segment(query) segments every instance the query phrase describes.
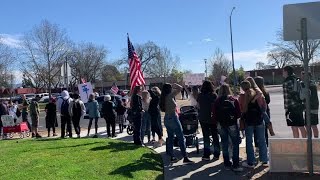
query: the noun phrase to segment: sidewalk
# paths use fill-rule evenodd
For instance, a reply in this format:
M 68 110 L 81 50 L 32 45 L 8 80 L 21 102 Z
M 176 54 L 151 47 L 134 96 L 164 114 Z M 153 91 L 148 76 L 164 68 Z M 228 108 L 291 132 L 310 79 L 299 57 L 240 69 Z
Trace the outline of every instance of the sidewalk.
M 233 179 L 250 179 L 254 174 L 258 174 L 259 177 L 265 174 L 269 169 L 261 166 L 251 171 L 246 170 L 241 173 L 236 173 L 232 171 L 225 170 L 223 163 L 222 153 L 220 159 L 215 161 L 201 161 L 203 145 L 202 136 L 201 132 L 197 136 L 200 142 L 200 152 L 198 155 L 196 152 L 196 148 L 187 148 L 189 155 L 189 157 L 196 163 L 191 165 L 184 165 L 180 154 L 179 148 L 175 148 L 174 151 L 177 157 L 181 159 L 178 163 L 170 163 L 170 159 L 166 154 L 166 147 L 164 144 L 162 147 L 154 148 L 152 144 L 146 144 L 148 148 L 154 149 L 158 153 L 162 156 L 164 168 L 164 176 L 166 180 L 177 179 L 207 179 L 211 178 L 232 180 Z M 132 136 L 129 136 L 125 131 L 122 133 L 117 135 L 116 139 L 125 141 L 132 142 Z M 106 138 L 107 136 L 105 127 L 98 128 L 98 134 L 99 138 Z M 240 156 L 245 160 L 245 154 L 244 156 L 245 148 L 245 141 L 243 140 L 240 146 Z M 81 133 L 81 137 L 86 137 L 87 131 Z M 91 129 L 91 138 L 93 135 L 94 129 Z M 164 128 L 164 139 L 166 139 L 166 132 Z M 116 132 L 119 130 L 116 128 Z

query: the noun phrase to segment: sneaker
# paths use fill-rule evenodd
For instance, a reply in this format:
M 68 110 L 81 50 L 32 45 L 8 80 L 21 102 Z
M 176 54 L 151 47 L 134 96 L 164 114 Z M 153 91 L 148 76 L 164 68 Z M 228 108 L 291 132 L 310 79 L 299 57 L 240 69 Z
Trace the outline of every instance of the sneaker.
M 117 137 L 117 135 L 112 135 L 112 139 L 113 138 Z
M 58 135 L 56 134 L 55 132 L 53 135 L 54 137 Z
M 231 170 L 231 166 L 225 166 L 225 168 L 227 171 Z
M 242 172 L 243 170 L 243 168 L 242 168 L 240 166 L 232 168 L 233 171 L 238 172 Z
M 242 165 L 243 167 L 250 168 L 254 168 L 256 166 L 253 164 L 248 164 L 247 162 L 243 162 Z
M 206 155 L 202 156 L 202 160 L 205 161 L 210 161 L 210 156 L 204 156 Z
M 262 166 L 267 167 L 269 166 L 269 163 L 267 162 L 262 162 Z
M 188 157 L 185 157 L 183 161 L 183 163 L 188 164 L 193 164 L 194 162 L 195 161 L 191 161 Z
M 172 162 L 170 163 L 175 163 L 179 161 L 176 157 L 172 156 L 170 160 Z

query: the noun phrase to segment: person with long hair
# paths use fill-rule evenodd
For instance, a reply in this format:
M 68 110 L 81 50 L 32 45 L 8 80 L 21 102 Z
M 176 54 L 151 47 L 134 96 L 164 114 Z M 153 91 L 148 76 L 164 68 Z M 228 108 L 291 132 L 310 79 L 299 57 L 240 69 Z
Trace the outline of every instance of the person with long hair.
M 150 95 L 148 91 L 145 90 L 141 92 L 142 98 L 142 106 L 144 111 L 142 117 L 141 134 L 142 143 L 144 143 L 144 136 L 147 135 L 148 141 L 149 144 L 151 141 L 151 119 L 150 115 L 148 111 L 151 99 Z
M 132 117 L 134 126 L 134 132 L 133 136 L 134 144 L 141 146 L 143 146 L 142 140 L 141 137 L 141 133 L 142 115 L 143 110 L 144 112 L 142 105 L 142 100 L 141 96 L 142 88 L 141 86 L 136 86 L 135 88 L 134 86 L 133 92 L 131 98 L 130 105 L 132 113 Z
M 89 99 L 87 104 L 87 108 L 86 111 L 88 112 L 89 116 L 88 132 L 87 136 L 89 136 L 93 120 L 95 120 L 95 136 L 94 134 L 93 138 L 97 138 L 98 136 L 98 121 L 100 117 L 99 106 L 99 105 L 96 99 L 95 98 L 95 94 L 93 93 L 89 95 Z
M 211 151 L 210 150 L 210 136 L 212 136 L 214 148 L 214 152 L 213 154 L 215 159 L 219 159 L 220 153 L 220 148 L 219 137 L 216 124 L 216 120 L 214 117 L 212 121 L 212 114 L 211 110 L 213 105 L 217 98 L 217 94 L 214 92 L 214 88 L 212 83 L 209 81 L 204 81 L 203 86 L 202 84 L 201 92 L 198 96 L 197 102 L 198 100 L 199 115 L 199 119 L 203 133 L 204 149 L 202 160 L 210 160 Z
M 228 169 L 232 168 L 232 170 L 238 172 L 243 171 L 239 164 L 239 128 L 237 122 L 241 114 L 239 102 L 236 98 L 233 97 L 229 84 L 224 84 L 220 87 L 218 99 L 215 102 L 213 108 L 213 114 L 214 118 L 218 123 L 218 129 L 220 134 L 222 145 L 223 152 L 224 166 Z M 229 138 L 231 139 L 232 147 L 233 148 L 232 163 L 230 161 L 228 148 L 229 146 Z
M 151 98 L 151 99 L 148 111 L 151 117 L 151 127 L 152 135 L 154 138 L 156 133 L 158 136 L 159 141 L 158 142 L 161 147 L 163 143 L 164 142 L 162 138 L 163 136 L 163 130 L 161 122 L 161 116 L 159 106 L 161 92 L 159 88 L 157 87 L 152 87 L 149 91 Z
M 162 89 L 162 93 L 160 97 L 160 107 L 161 111 L 165 112 L 164 123 L 167 129 L 168 136 L 167 143 L 167 154 L 172 157 L 171 158 L 171 162 L 176 162 L 179 160 L 174 156 L 173 152 L 174 134 L 177 137 L 182 155 L 184 158 L 183 162 L 186 163 L 194 163 L 188 157 L 186 150 L 186 143 L 185 138 L 183 132 L 182 126 L 179 120 L 177 112 L 177 106 L 175 98 L 182 88 L 183 87 L 178 84 L 174 84 L 172 85 L 168 83 L 167 83 L 165 84 L 164 84 Z
M 48 131 L 48 137 L 50 137 L 50 131 L 52 128 L 53 134 L 51 135 L 56 136 L 57 136 L 56 131 L 55 131 L 57 126 L 58 128 L 57 116 L 57 112 L 56 108 L 55 99 L 51 97 L 49 100 L 49 103 L 45 106 L 46 116 L 45 118 L 46 122 L 46 127 Z
M 259 156 L 260 160 L 264 165 L 268 165 L 268 159 L 267 148 L 266 143 L 259 143 L 266 141 L 265 136 L 265 126 L 262 117 L 261 107 L 259 101 L 261 94 L 257 93 L 257 89 L 254 89 L 255 85 L 252 85 L 247 79 L 241 83 L 241 87 L 244 92 L 243 98 L 241 98 L 242 110 L 243 115 L 245 123 L 246 148 L 247 157 L 247 161 L 242 164 L 242 166 L 250 168 L 255 168 L 255 158 L 253 144 L 252 146 L 253 140 L 253 134 L 256 130 L 256 138 L 258 142 L 259 150 Z
M 270 119 L 271 118 L 270 113 L 270 106 L 269 108 L 270 101 L 271 101 L 269 92 L 266 89 L 264 85 L 264 78 L 260 76 L 258 76 L 254 78 L 254 79 L 258 87 L 262 92 L 266 102 L 266 109 L 262 110 L 265 111 L 266 115 L 268 115 L 268 118 Z M 270 124 L 266 124 L 265 135 L 266 139 L 266 143 L 268 147 L 268 129 L 271 136 L 273 136 L 276 134 L 274 133 L 271 121 L 269 120 L 269 123 Z

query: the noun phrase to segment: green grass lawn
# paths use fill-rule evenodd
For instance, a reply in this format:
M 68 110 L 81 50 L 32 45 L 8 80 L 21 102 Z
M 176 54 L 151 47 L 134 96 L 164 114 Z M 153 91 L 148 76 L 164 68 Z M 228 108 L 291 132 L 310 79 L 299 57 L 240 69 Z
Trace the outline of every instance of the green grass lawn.
M 160 155 L 147 148 L 142 148 L 126 142 L 116 140 L 104 139 L 87 139 L 67 139 L 63 140 L 57 139 L 29 140 L 4 140 L 0 141 L 0 179 L 128 179 L 132 178 L 137 179 L 163 179 L 163 169 L 162 160 Z

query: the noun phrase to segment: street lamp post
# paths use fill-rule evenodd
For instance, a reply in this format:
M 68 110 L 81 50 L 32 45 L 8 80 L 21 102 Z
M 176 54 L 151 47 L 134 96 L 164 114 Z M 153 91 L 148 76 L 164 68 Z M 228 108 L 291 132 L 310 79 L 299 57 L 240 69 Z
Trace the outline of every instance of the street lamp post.
M 206 79 L 208 78 L 207 71 L 207 59 L 204 59 L 205 65 L 205 73 L 206 77 L 205 75 Z
M 233 7 L 229 17 L 230 29 L 230 35 L 231 45 L 232 61 L 234 81 L 234 91 L 236 91 L 236 83 L 237 85 L 236 80 L 236 76 L 234 63 L 234 59 L 233 46 L 233 42 L 232 27 L 232 16 L 233 12 L 235 9 L 235 7 Z

